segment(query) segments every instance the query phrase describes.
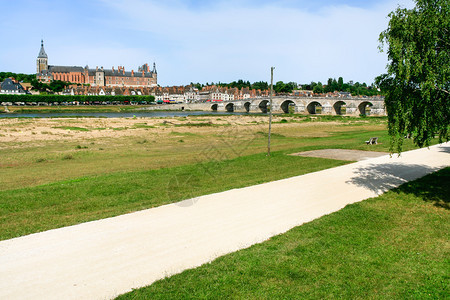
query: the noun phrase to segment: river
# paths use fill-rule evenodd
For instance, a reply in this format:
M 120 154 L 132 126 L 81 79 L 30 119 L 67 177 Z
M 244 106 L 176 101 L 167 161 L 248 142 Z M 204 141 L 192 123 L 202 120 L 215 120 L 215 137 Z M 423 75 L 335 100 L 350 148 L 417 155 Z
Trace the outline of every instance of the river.
M 202 116 L 203 115 L 257 115 L 256 113 L 234 112 L 225 112 L 203 111 L 136 111 L 132 112 L 76 112 L 40 113 L 0 113 L 0 118 L 47 118 L 70 117 L 83 117 L 106 118 L 122 118 L 145 117 L 151 118 L 170 117 Z M 262 113 L 258 113 L 259 116 Z

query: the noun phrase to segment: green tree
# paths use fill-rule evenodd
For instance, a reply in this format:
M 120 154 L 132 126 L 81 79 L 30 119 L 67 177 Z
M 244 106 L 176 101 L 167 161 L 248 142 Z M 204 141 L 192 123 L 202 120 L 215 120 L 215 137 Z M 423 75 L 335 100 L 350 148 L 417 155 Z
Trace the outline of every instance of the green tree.
M 323 86 L 321 82 L 318 82 L 317 85 L 314 86 L 313 91 L 315 93 L 323 93 L 324 89 L 323 90 Z
M 380 51 L 386 44 L 389 63 L 386 74 L 377 77 L 376 82 L 385 92 L 385 103 L 388 115 L 388 127 L 391 138 L 391 151 L 401 152 L 404 137 L 411 134 L 415 143 L 420 147 L 429 145 L 432 138 L 438 133 L 440 141 L 449 140 L 450 114 L 450 103 L 449 99 L 450 79 L 450 5 L 448 0 L 415 0 L 416 6 L 412 9 L 398 8 L 389 14 L 389 24 L 387 29 L 380 34 Z
M 277 93 L 291 93 L 293 89 L 292 85 L 288 83 L 286 84 L 282 81 L 278 81 L 274 86 L 274 92 Z
M 298 84 L 295 82 L 290 82 L 287 84 L 289 87 L 291 93 L 292 91 L 293 90 L 298 88 Z
M 328 78 L 327 83 L 325 90 L 325 92 L 333 92 L 333 80 L 332 78 Z
M 263 81 L 258 81 L 260 82 L 254 82 L 251 86 L 252 89 L 256 89 L 265 90 L 269 89 L 269 87 L 268 83 Z
M 196 88 L 200 91 L 202 90 L 203 86 L 203 85 L 197 82 L 198 83 L 192 83 L 191 81 L 191 86 L 192 86 Z
M 25 82 L 29 83 L 33 80 L 36 79 L 36 75 L 34 74 L 24 74 L 20 73 L 4 72 L 0 72 L 0 82 L 4 81 L 4 79 L 12 77 L 13 78 L 20 82 Z
M 46 92 L 49 87 L 48 85 L 41 82 L 35 79 L 34 78 L 31 82 L 32 87 L 36 89 L 41 92 Z
M 283 81 L 278 81 L 273 87 L 275 93 L 283 93 L 283 90 L 284 92 L 286 86 Z
M 337 83 L 336 79 L 333 79 L 331 87 L 332 92 L 337 91 L 339 90 L 338 81 Z
M 309 90 L 313 90 L 314 88 L 317 84 L 317 83 L 313 81 L 308 85 L 307 84 L 306 89 Z
M 338 80 L 337 85 L 338 83 L 338 89 L 339 91 L 343 91 L 344 81 L 343 82 L 343 77 L 339 77 Z
M 49 87 L 53 92 L 59 92 L 63 91 L 66 87 L 70 85 L 70 84 L 71 83 L 58 80 L 57 80 L 50 82 Z

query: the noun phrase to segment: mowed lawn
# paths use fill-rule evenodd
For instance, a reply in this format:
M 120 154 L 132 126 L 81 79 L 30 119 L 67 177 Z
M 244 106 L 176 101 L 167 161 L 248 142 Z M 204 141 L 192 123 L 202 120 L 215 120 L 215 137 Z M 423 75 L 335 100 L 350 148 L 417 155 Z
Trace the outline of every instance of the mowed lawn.
M 202 266 L 156 282 L 150 286 L 122 295 L 117 299 L 321 299 L 326 298 L 351 299 L 448 299 L 450 294 L 450 246 L 449 242 L 450 222 L 449 202 L 450 198 L 450 167 L 406 184 L 381 196 L 350 205 L 339 211 L 298 227 L 265 242 L 222 257 Z
M 118 215 L 130 212 L 158 206 L 202 195 L 209 194 L 299 175 L 341 165 L 348 162 L 326 159 L 289 156 L 281 152 L 275 152 L 268 158 L 265 153 L 240 157 L 229 160 L 214 160 L 207 162 L 164 169 L 134 172 L 120 172 L 107 175 L 86 177 L 69 180 L 28 188 L 0 191 L 0 240 L 11 238 L 32 233 L 79 223 Z

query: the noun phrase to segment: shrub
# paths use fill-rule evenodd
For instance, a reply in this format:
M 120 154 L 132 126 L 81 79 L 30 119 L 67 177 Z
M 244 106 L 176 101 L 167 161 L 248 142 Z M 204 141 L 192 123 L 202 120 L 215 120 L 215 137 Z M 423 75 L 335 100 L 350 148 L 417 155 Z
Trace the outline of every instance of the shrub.
M 74 156 L 71 154 L 67 154 L 63 156 L 62 159 L 63 160 L 70 160 L 74 159 Z

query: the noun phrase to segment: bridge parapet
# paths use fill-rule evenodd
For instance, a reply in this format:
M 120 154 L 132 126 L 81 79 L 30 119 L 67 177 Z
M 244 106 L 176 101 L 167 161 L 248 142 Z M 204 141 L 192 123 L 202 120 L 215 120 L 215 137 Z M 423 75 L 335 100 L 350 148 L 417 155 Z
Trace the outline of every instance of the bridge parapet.
M 293 112 L 311 114 L 351 115 L 385 115 L 384 100 L 383 98 L 349 98 L 327 97 L 303 97 L 281 96 L 275 96 L 272 101 L 273 111 L 276 112 L 285 112 L 283 113 Z M 248 112 L 264 112 L 265 108 L 270 98 L 254 98 L 245 100 L 231 101 L 235 103 L 244 103 L 244 105 L 236 105 L 236 107 L 242 107 Z
M 314 114 L 343 115 L 386 115 L 385 107 L 383 98 L 350 98 L 316 97 L 303 97 L 281 96 L 275 96 L 272 103 L 273 111 L 274 112 Z M 208 102 L 157 106 L 149 109 L 168 109 L 181 110 L 179 109 L 227 112 L 243 112 L 264 113 L 268 112 L 269 98 L 257 98 L 241 100 L 220 102 Z

